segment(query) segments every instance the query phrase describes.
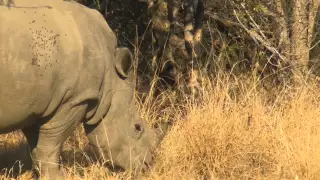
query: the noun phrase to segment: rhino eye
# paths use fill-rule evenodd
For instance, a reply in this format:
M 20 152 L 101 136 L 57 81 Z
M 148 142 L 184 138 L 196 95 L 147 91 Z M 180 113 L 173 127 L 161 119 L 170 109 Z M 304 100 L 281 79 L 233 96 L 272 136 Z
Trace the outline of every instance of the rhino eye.
M 142 131 L 142 126 L 139 124 L 134 124 L 136 131 L 140 131 L 138 132 Z

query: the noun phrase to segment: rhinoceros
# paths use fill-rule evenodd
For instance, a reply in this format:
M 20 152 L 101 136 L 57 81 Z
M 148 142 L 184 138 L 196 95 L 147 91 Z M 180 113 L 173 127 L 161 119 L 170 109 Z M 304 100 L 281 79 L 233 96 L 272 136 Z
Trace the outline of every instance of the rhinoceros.
M 61 179 L 63 174 L 59 164 L 59 157 L 64 141 L 82 122 L 90 145 L 100 157 L 108 158 L 112 165 L 124 168 L 146 168 L 152 161 L 152 154 L 160 140 L 159 134 L 156 129 L 149 127 L 145 119 L 141 118 L 134 103 L 134 92 L 132 60 L 133 56 L 129 49 L 122 47 L 118 47 L 116 37 L 100 13 L 77 3 L 58 0 L 16 0 L 8 4 L 6 0 L 1 0 L 0 5 L 0 133 L 7 133 L 21 129 L 26 138 L 29 145 L 34 167 L 41 176 L 47 176 L 51 179 Z

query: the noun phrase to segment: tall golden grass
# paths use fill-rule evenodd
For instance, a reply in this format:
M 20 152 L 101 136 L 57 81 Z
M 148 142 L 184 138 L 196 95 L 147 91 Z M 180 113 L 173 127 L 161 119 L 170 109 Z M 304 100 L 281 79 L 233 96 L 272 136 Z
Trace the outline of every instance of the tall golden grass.
M 178 95 L 170 93 L 164 95 L 156 101 L 151 98 L 147 98 L 140 105 L 141 114 L 150 122 L 159 121 L 159 116 L 161 121 L 170 119 L 174 124 L 157 150 L 155 163 L 148 173 L 140 173 L 136 178 L 129 171 L 122 173 L 110 172 L 100 164 L 90 161 L 85 154 L 86 145 L 81 128 L 68 141 L 65 146 L 69 153 L 64 152 L 64 170 L 70 179 L 129 179 L 133 178 L 137 179 L 313 179 L 320 179 L 320 100 L 319 81 L 315 80 L 306 83 L 304 87 L 294 88 L 287 86 L 266 90 L 249 78 L 216 78 L 215 80 L 207 81 L 201 90 L 200 102 L 188 101 L 178 101 Z M 17 132 L 11 133 L 10 138 L 4 135 L 0 136 L 0 148 L 5 149 L 19 144 L 21 136 Z M 14 175 L 10 171 L 10 166 L 8 171 L 3 171 L 0 179 L 8 179 L 12 178 L 27 179 L 31 177 L 30 171 Z

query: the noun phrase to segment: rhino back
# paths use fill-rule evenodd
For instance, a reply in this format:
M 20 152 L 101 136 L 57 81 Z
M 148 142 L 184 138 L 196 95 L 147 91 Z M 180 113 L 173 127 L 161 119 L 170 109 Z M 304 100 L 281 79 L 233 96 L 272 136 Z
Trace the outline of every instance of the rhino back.
M 33 123 L 40 119 L 50 115 L 65 104 L 71 105 L 75 105 L 89 99 L 99 100 L 102 95 L 102 91 L 107 68 L 112 65 L 110 47 L 115 46 L 115 39 L 113 33 L 108 29 L 94 12 L 76 3 L 59 1 L 35 0 L 34 1 L 16 0 L 14 6 L 10 7 L 0 5 L 0 40 L 1 38 L 0 48 L 0 132 L 7 132 L 24 127 Z M 96 41 L 102 38 L 102 42 Z

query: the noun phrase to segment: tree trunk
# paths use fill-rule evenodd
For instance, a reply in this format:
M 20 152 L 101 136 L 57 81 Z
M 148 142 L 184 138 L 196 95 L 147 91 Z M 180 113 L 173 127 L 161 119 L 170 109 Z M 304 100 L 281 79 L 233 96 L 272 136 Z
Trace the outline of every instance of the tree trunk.
M 275 20 L 276 22 L 275 33 L 276 31 L 276 36 L 279 40 L 279 44 L 278 45 L 280 48 L 280 52 L 284 54 L 287 59 L 289 59 L 290 49 L 290 41 L 288 27 L 288 23 L 285 17 L 286 17 L 285 11 L 284 11 L 286 7 L 284 5 L 282 1 L 283 0 L 275 0 L 276 10 L 276 11 L 278 15 Z
M 308 43 L 309 47 L 311 47 L 313 40 L 314 33 L 313 33 L 316 21 L 317 14 L 319 9 L 320 0 L 313 0 L 313 1 L 311 0 L 309 4 L 309 10 L 310 8 L 309 15 L 309 28 L 308 30 L 309 34 L 308 39 Z
M 293 0 L 293 21 L 292 28 L 291 45 L 291 50 L 292 58 L 291 56 L 292 65 L 292 69 L 294 77 L 294 79 L 298 84 L 302 83 L 304 75 L 306 75 L 308 62 L 309 60 L 309 45 L 308 41 L 309 37 L 309 20 L 308 22 L 309 16 L 309 11 L 308 7 L 309 5 L 308 0 Z

